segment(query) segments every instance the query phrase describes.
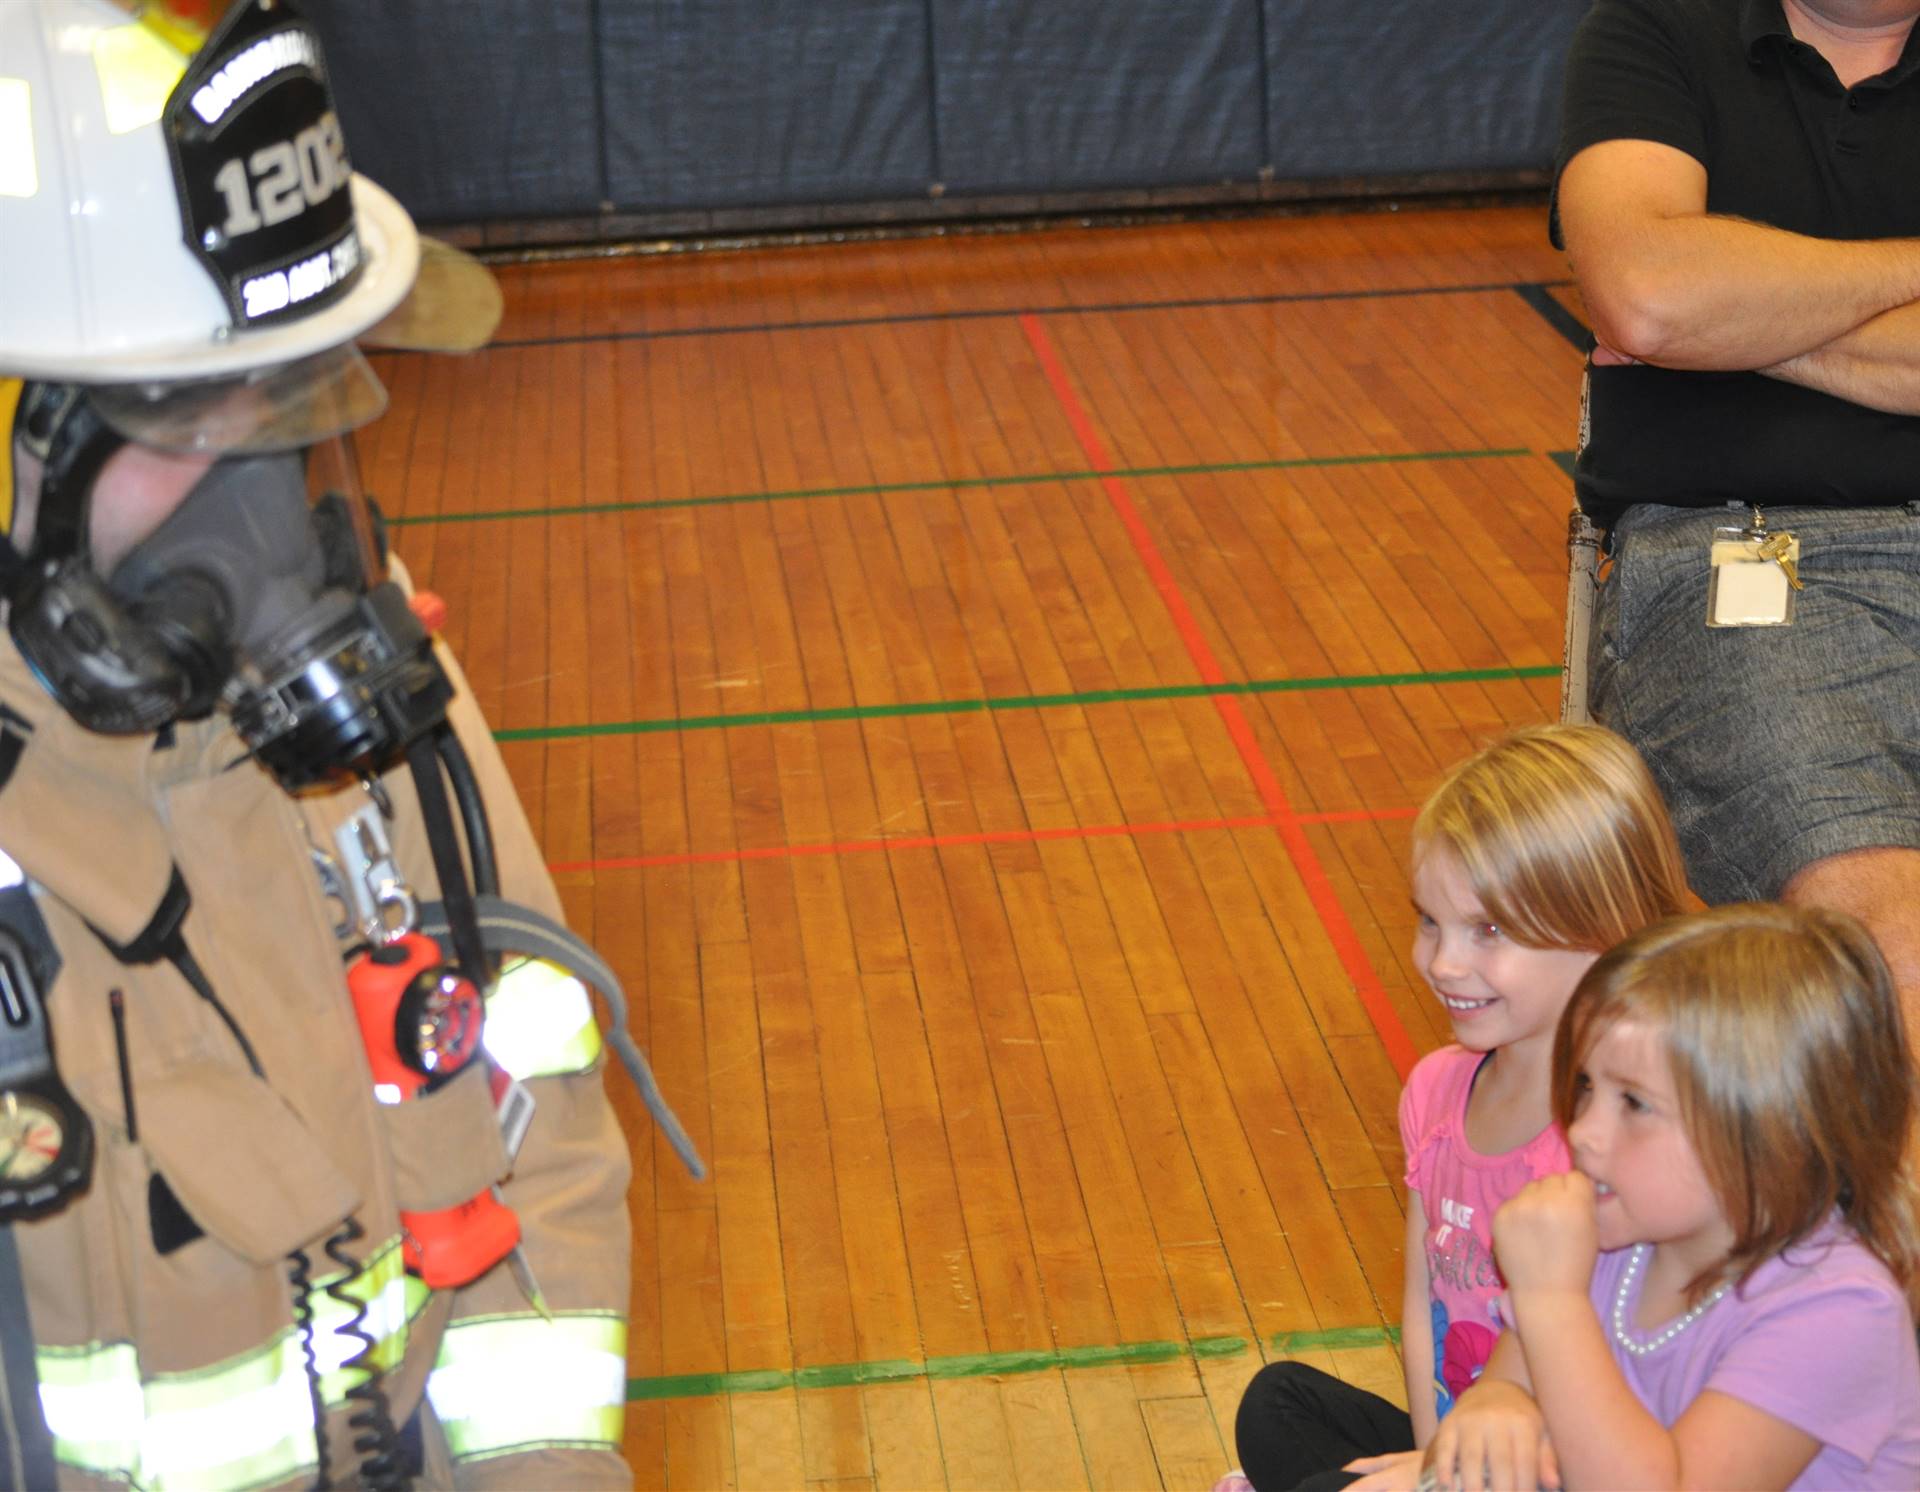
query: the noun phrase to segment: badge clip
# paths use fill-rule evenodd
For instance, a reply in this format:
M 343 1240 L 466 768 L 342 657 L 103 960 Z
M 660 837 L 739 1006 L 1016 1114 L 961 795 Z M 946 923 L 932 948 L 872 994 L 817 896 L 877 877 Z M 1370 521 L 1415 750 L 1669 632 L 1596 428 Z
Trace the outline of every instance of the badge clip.
M 1711 544 L 1706 626 L 1713 628 L 1790 625 L 1793 620 L 1796 593 L 1805 587 L 1798 574 L 1799 538 L 1788 531 L 1768 529 L 1764 514 L 1756 507 L 1750 524 L 1743 527 L 1725 526 L 1714 529 Z

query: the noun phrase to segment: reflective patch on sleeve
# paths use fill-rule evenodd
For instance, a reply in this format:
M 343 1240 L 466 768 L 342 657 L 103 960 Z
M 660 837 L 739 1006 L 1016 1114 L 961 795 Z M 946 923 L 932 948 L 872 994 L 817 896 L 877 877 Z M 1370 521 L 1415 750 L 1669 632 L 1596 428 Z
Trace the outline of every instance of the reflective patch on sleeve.
M 549 1320 L 531 1314 L 456 1322 L 447 1329 L 438 1361 L 428 1379 L 427 1392 L 456 1460 L 470 1460 L 560 1446 L 617 1447 L 621 1439 L 626 1392 L 625 1321 L 603 1313 L 561 1313 Z
M 14 77 L 0 77 L 0 197 L 30 198 L 36 196 L 39 188 L 31 108 L 31 90 L 26 79 Z M 10 418 L 6 428 L 10 431 Z
M 289 1327 L 255 1350 L 195 1370 L 143 1374 L 135 1347 L 127 1341 L 35 1349 L 40 1402 L 58 1463 L 147 1492 L 237 1492 L 303 1475 L 317 1464 L 307 1358 L 309 1342 L 325 1405 L 337 1409 L 370 1368 L 388 1372 L 404 1358 L 411 1321 L 426 1304 L 427 1291 L 403 1271 L 398 1238 L 383 1243 L 351 1278 L 337 1273 L 312 1281 L 306 1295 L 311 1332 Z
M 100 30 L 94 41 L 93 59 L 100 86 L 107 125 L 111 134 L 120 135 L 159 122 L 169 96 L 186 70 L 186 58 L 146 26 L 136 24 Z
M 510 963 L 487 996 L 484 1043 L 494 1062 L 517 1079 L 585 1071 L 600 1057 L 602 1041 L 585 986 L 560 966 L 543 959 L 525 958 Z

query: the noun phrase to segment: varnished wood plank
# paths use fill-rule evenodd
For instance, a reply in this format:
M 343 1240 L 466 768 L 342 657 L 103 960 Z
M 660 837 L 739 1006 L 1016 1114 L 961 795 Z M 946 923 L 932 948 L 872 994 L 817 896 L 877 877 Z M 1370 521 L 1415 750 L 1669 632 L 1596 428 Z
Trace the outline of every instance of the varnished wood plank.
M 1215 1424 L 1211 1406 L 1203 1395 L 1158 1399 L 1143 1403 L 1142 1410 L 1164 1487 L 1208 1487 L 1232 1464 Z
M 872 1462 L 862 1394 L 858 1387 L 843 1386 L 818 1389 L 803 1389 L 798 1393 L 802 1442 L 807 1480 L 811 1483 L 866 1479 L 871 1486 Z
M 726 1341 L 726 1366 L 733 1371 L 788 1368 L 793 1362 L 785 1273 L 779 1245 L 781 1232 L 769 1114 L 765 1104 L 744 1105 L 723 1102 L 712 1108 L 712 1193 L 717 1214 L 720 1255 L 720 1306 Z M 711 1070 L 750 1091 L 767 1085 L 750 951 L 742 945 L 712 945 L 702 950 L 700 970 L 703 997 L 707 1060 Z
M 1094 1289 L 1083 1287 L 1075 1293 L 1077 1309 L 1067 1312 L 1050 1298 L 1067 1345 L 1095 1345 L 1114 1340 L 1161 1340 L 1182 1329 L 1162 1254 L 1164 1228 L 1173 1225 L 1174 1216 L 1156 1216 L 1139 1174 L 1114 1097 L 1114 1078 L 1100 1061 L 1088 1014 L 1078 995 L 1039 996 L 1034 1003 L 1040 1036 L 1062 1107 L 1072 1118 L 1067 1136 L 1073 1153 L 1072 1174 L 1087 1210 L 1092 1258 L 1078 1261 Z M 1059 1260 L 1053 1273 L 1064 1281 L 1072 1278 L 1068 1260 Z M 1097 1272 L 1084 1267 L 1097 1260 Z
M 1345 1086 L 1380 1157 L 1383 1170 L 1396 1179 L 1402 1174 L 1397 1115 L 1400 1086 L 1394 1070 L 1377 1042 L 1366 1036 L 1329 1036 L 1328 1045 Z M 1367 1319 L 1363 1316 L 1348 1318 L 1340 1324 Z
M 656 1492 L 667 1487 L 667 1456 L 666 1407 L 658 1402 L 626 1405 L 621 1452 L 633 1474 L 635 1487 L 643 1492 Z
M 947 1486 L 930 1385 L 922 1380 L 904 1383 L 869 1385 L 862 1390 L 877 1492 L 926 1492 Z
M 674 1492 L 711 1492 L 715 1489 L 729 1489 L 737 1485 L 731 1414 L 727 1402 L 717 1397 L 668 1400 L 663 1407 L 666 1440 L 667 1486 Z
M 1016 1486 L 1036 1492 L 1060 1492 L 1089 1487 L 1088 1475 L 1066 1388 L 1059 1373 L 1011 1375 L 1000 1383 L 1000 1396 L 1016 1473 Z
M 808 1479 L 802 1449 L 801 1419 L 797 1395 L 792 1389 L 778 1392 L 735 1395 L 726 1400 L 735 1455 L 736 1483 L 741 1492 L 787 1492 Z
M 1399 1319 L 1404 1266 L 1405 1214 L 1399 1177 L 1373 1185 L 1337 1188 L 1332 1195 L 1373 1294 L 1382 1320 L 1391 1321 Z
M 1159 1474 L 1133 1378 L 1125 1368 L 1097 1368 L 1074 1371 L 1066 1375 L 1066 1389 L 1090 1486 L 1100 1492 L 1153 1487 L 1159 1483 Z
M 889 1055 L 879 1075 L 914 1303 L 926 1353 L 935 1356 L 966 1356 L 985 1351 L 987 1342 L 972 1254 L 925 1027 L 912 978 L 904 974 L 876 974 L 864 979 L 875 1045 Z
M 842 1363 L 860 1358 L 837 1192 L 833 1150 L 826 1123 L 811 995 L 807 981 L 798 973 L 756 980 L 768 1066 L 767 1100 L 774 1145 L 774 1174 L 780 1214 L 780 1247 L 790 1288 L 791 1325 L 796 1359 L 802 1365 Z
M 1202 1358 L 1197 1366 L 1215 1429 L 1230 1465 L 1240 1465 L 1241 1459 L 1235 1436 L 1235 1418 L 1246 1386 L 1264 1364 L 1264 1356 L 1256 1345 L 1246 1351 L 1224 1356 Z
M 1335 1376 L 1388 1400 L 1402 1409 L 1406 1408 L 1406 1388 L 1403 1367 L 1397 1351 L 1389 1346 L 1382 1345 L 1364 1348 L 1336 1348 L 1331 1353 Z
M 957 1492 L 1001 1492 L 1018 1485 L 1018 1474 L 998 1385 L 990 1379 L 970 1378 L 932 1382 L 931 1389 L 947 1485 Z

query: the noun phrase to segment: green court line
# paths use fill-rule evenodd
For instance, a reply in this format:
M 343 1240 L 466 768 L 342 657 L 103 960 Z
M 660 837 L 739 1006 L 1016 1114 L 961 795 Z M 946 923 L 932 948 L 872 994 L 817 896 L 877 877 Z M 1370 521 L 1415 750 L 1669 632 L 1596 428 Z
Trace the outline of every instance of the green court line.
M 1558 664 L 1520 667 L 1292 678 L 1104 690 L 1056 694 L 946 700 L 688 717 L 668 717 L 579 725 L 497 730 L 494 737 L 501 742 L 541 741 L 743 727 L 1109 704 L 1127 702 L 1340 689 L 1505 681 L 1559 676 Z
M 920 1379 L 946 1380 L 1097 1367 L 1232 1357 L 1251 1351 L 1253 1344 L 1243 1336 L 1199 1337 L 1186 1342 L 1164 1341 L 926 1358 L 924 1362 L 900 1359 L 821 1365 L 789 1370 L 774 1369 L 630 1378 L 626 1398 L 632 1402 L 849 1386 Z M 1276 1334 L 1270 1341 L 1283 1354 L 1376 1346 L 1399 1342 L 1399 1328 L 1374 1325 Z
M 1359 1326 L 1318 1331 L 1276 1334 L 1270 1343 L 1278 1352 L 1291 1353 L 1313 1350 L 1332 1350 L 1362 1348 L 1388 1344 L 1399 1345 L 1401 1329 L 1397 1326 Z
M 1108 478 L 1132 479 L 1255 472 L 1293 469 L 1471 459 L 1508 459 L 1532 454 L 1523 448 L 1479 449 L 1356 455 L 1143 467 L 1108 471 L 1080 470 L 835 487 L 774 490 L 629 502 L 395 516 L 387 518 L 388 527 L 399 527 L 638 512 L 759 502 L 970 489 Z

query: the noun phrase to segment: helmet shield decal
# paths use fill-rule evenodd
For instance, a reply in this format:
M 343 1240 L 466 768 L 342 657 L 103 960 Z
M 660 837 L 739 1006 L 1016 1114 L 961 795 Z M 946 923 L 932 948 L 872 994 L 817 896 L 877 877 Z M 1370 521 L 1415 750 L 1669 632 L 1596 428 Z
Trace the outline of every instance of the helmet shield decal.
M 161 117 L 177 184 L 186 245 L 212 276 L 228 305 L 236 327 L 256 327 L 299 318 L 337 300 L 351 288 L 361 269 L 362 254 L 349 187 L 351 171 L 317 36 L 286 0 L 237 0 L 192 60 Z

